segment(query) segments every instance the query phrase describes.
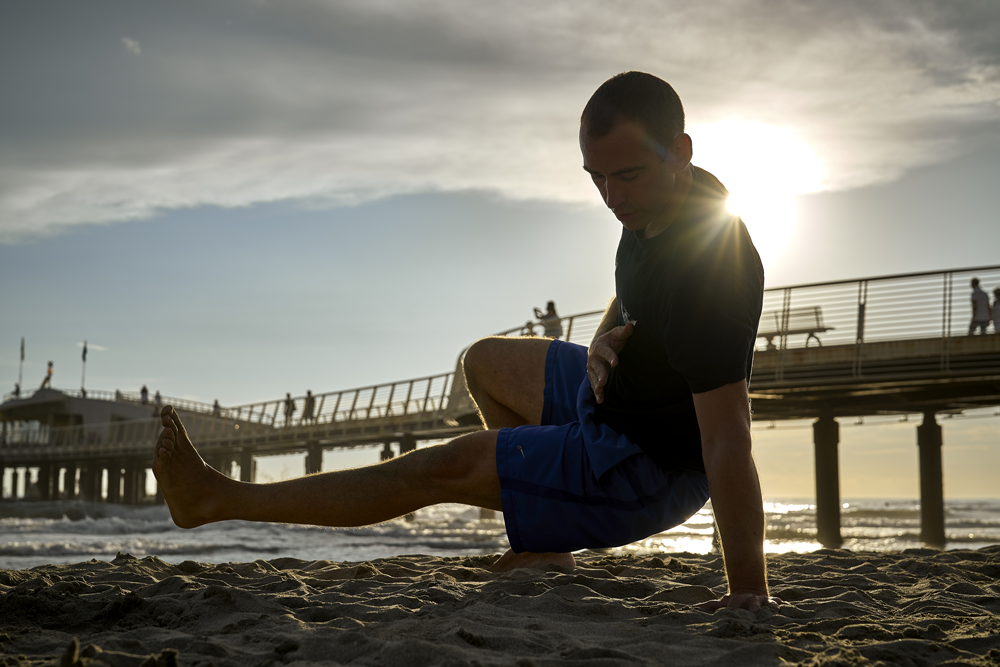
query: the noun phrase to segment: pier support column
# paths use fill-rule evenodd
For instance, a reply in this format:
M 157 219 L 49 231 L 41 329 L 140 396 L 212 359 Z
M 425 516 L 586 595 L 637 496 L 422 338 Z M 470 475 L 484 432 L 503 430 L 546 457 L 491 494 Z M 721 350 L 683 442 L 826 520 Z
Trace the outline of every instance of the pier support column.
M 44 501 L 55 499 L 58 495 L 58 467 L 51 464 L 46 463 L 39 465 L 37 476 L 37 483 L 40 499 Z
M 321 472 L 322 460 L 322 448 L 319 443 L 308 443 L 307 454 L 305 464 L 306 474 L 312 474 Z
M 816 483 L 816 513 L 817 539 L 825 548 L 839 548 L 842 544 L 840 526 L 839 455 L 838 451 L 839 439 L 839 425 L 832 416 L 823 415 L 813 424 L 814 434 L 815 467 Z
M 117 503 L 121 502 L 121 489 L 122 471 L 123 463 L 119 460 L 115 460 L 108 468 L 108 485 L 107 502 L 112 503 Z
M 251 451 L 245 450 L 240 453 L 239 459 L 240 473 L 240 481 L 247 482 L 253 482 L 255 478 L 254 459 Z
M 12 479 L 11 495 L 11 499 L 15 500 L 18 499 L 18 487 L 20 483 L 21 473 L 21 468 L 13 468 L 11 477 Z
M 921 540 L 928 545 L 944 548 L 945 543 L 943 489 L 942 447 L 943 443 L 942 428 L 936 421 L 934 411 L 924 412 L 923 423 L 917 427 L 917 442 L 919 453 L 920 494 L 921 510 Z
M 380 461 L 386 461 L 392 459 L 395 455 L 392 449 L 390 442 L 385 442 L 382 449 L 380 453 Z
M 399 440 L 400 456 L 405 455 L 405 454 L 416 450 L 417 446 L 415 437 L 411 434 L 407 433 L 402 436 Z
M 123 497 L 119 500 L 125 504 L 137 504 L 138 500 L 137 492 L 138 488 L 137 480 L 138 466 L 135 461 L 129 461 L 124 463 L 124 482 Z

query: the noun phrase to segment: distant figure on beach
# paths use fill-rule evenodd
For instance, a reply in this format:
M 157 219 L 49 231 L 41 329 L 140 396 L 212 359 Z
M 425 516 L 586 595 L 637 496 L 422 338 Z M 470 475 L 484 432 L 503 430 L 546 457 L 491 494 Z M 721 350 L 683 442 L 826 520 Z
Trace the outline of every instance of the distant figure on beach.
M 140 391 L 140 399 L 142 405 L 147 405 L 149 402 L 149 393 L 147 387 L 143 385 Z
M 993 289 L 994 299 L 991 312 L 991 318 L 994 328 L 994 334 L 1000 334 L 1000 287 Z
M 974 335 L 974 332 L 978 327 L 980 335 L 985 333 L 990 321 L 990 309 L 989 298 L 986 292 L 980 288 L 980 282 L 978 278 L 971 279 L 972 293 L 971 297 L 972 309 L 972 319 L 969 328 L 968 335 Z
M 554 301 L 548 301 L 544 314 L 539 308 L 534 308 L 534 313 L 544 327 L 544 331 L 543 336 L 549 338 L 561 338 L 563 331 L 561 323 L 561 319 L 556 312 Z
M 219 403 L 218 399 L 215 399 L 213 403 L 213 417 L 217 418 L 221 417 L 221 407 Z
M 47 365 L 47 371 L 45 376 L 44 376 L 39 389 L 51 388 L 51 385 L 53 373 L 53 362 L 49 361 Z
M 286 398 L 284 402 L 284 413 L 286 426 L 291 423 L 293 415 L 296 410 L 295 402 L 290 393 L 286 393 Z
M 305 422 L 309 422 L 314 421 L 315 417 L 314 415 L 315 405 L 315 397 L 312 395 L 311 390 L 307 390 L 304 402 L 302 421 Z
M 464 377 L 485 429 L 365 467 L 320 473 L 270 484 L 251 484 L 234 481 L 204 463 L 174 409 L 164 406 L 152 467 L 176 525 L 187 528 L 230 519 L 346 527 L 380 523 L 437 503 L 460 503 L 503 512 L 510 549 L 491 565 L 493 571 L 552 564 L 574 567 L 573 551 L 625 545 L 678 526 L 700 510 L 710 495 L 723 549 L 728 594 L 697 606 L 702 609 L 775 607 L 781 600 L 769 597 L 763 549 L 764 515 L 757 470 L 752 455 L 748 385 L 763 295 L 764 269 L 742 220 L 726 211 L 727 191 L 713 175 L 692 165 L 692 141 L 684 131 L 684 109 L 672 86 L 655 76 L 628 71 L 603 83 L 585 106 L 578 129 L 584 169 L 622 227 L 616 258 L 616 291 L 589 348 L 547 338 L 488 337 L 469 346 L 463 361 Z

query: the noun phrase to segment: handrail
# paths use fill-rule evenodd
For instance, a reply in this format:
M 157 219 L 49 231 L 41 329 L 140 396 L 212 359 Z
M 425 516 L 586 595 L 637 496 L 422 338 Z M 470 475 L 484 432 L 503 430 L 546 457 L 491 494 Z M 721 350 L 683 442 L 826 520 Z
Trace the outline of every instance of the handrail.
M 89 389 L 85 390 L 50 388 L 53 390 L 74 398 L 83 398 L 141 405 L 154 406 L 154 395 L 148 395 L 147 401 L 143 403 L 140 391 L 112 391 L 96 389 Z M 192 412 L 213 413 L 213 405 L 193 400 L 174 397 L 161 396 L 161 405 L 172 405 L 178 408 Z M 15 397 L 14 392 L 9 392 L 3 395 L 3 401 L 29 399 L 43 389 L 36 389 L 29 392 L 22 391 L 20 397 Z

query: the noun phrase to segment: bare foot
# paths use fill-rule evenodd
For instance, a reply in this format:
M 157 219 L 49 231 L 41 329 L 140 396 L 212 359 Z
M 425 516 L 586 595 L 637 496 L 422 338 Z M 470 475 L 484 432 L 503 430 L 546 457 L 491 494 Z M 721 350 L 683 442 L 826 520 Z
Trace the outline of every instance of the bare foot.
M 232 481 L 206 464 L 193 445 L 176 412 L 170 405 L 162 407 L 161 422 L 164 427 L 155 445 L 152 470 L 165 499 L 175 524 L 183 528 L 192 528 L 221 519 L 217 515 L 222 485 Z
M 508 549 L 488 570 L 492 572 L 505 572 L 516 568 L 535 567 L 542 567 L 553 564 L 571 568 L 576 566 L 575 559 L 571 553 L 540 553 L 524 552 L 517 554 Z

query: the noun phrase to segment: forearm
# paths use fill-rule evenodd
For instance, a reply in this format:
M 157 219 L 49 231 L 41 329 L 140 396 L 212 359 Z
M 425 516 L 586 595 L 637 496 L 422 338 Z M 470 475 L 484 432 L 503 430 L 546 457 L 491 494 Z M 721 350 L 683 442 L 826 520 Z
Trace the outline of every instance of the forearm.
M 705 461 L 713 510 L 720 534 L 730 594 L 749 593 L 767 596 L 766 567 L 763 553 L 764 515 L 758 473 L 752 456 L 748 433 L 745 442 L 729 443 L 725 446 L 706 446 Z

